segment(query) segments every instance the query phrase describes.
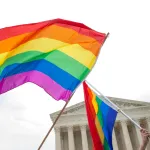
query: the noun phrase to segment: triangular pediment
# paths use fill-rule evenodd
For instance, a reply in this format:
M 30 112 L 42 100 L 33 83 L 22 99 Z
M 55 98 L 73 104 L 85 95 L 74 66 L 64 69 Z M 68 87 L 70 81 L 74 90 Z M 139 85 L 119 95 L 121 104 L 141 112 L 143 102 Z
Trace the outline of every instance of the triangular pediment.
M 150 107 L 150 103 L 146 102 L 137 101 L 133 100 L 124 99 L 120 98 L 108 97 L 112 102 L 116 104 L 119 108 L 124 109 L 132 109 L 140 107 L 144 107 L 149 105 Z M 62 115 L 66 115 L 77 114 L 82 114 L 86 113 L 84 100 L 83 102 L 78 103 L 67 108 L 65 110 Z M 58 111 L 52 114 L 51 115 L 52 118 L 58 115 L 60 111 Z

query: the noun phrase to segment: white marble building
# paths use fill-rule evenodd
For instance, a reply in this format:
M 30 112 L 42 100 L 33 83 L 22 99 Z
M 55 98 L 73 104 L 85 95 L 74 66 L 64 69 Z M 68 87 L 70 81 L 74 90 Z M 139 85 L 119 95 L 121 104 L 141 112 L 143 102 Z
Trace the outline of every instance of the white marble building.
M 56 150 L 92 150 L 92 146 L 90 134 L 89 132 L 87 120 L 85 107 L 84 102 L 82 102 L 67 108 L 66 109 L 60 118 L 55 126 L 56 144 Z M 137 128 L 126 118 L 121 114 L 119 112 L 117 118 L 115 125 L 113 135 L 113 142 L 114 150 L 138 150 L 139 145 L 141 141 L 141 136 L 138 128 Z M 109 97 L 113 102 L 121 108 L 131 117 L 139 123 L 142 127 L 147 128 L 150 132 L 150 103 L 129 100 L 116 98 Z M 59 111 L 50 115 L 52 120 L 53 121 L 54 121 L 59 112 Z M 150 150 L 150 143 L 147 148 L 147 150 Z

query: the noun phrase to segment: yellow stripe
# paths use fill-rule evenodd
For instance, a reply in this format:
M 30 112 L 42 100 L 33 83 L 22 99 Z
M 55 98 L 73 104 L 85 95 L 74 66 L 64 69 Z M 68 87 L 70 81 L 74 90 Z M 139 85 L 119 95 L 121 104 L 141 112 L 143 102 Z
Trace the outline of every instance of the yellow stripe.
M 48 52 L 56 49 L 59 50 L 64 53 L 78 61 L 85 66 L 90 69 L 94 64 L 96 60 L 96 56 L 94 54 L 80 46 L 81 45 L 75 44 L 68 44 L 57 40 L 46 38 L 39 38 L 41 39 L 36 39 L 28 42 L 24 44 L 23 44 L 9 52 L 4 53 L 0 54 L 0 65 L 2 65 L 6 59 L 16 55 L 20 53 L 21 53 L 33 50 L 44 52 Z
M 95 93 L 92 92 L 93 95 L 92 102 L 96 115 L 98 112 L 98 105 L 96 100 L 96 96 Z
M 5 60 L 7 56 L 8 52 L 7 52 L 0 54 L 0 65 L 3 64 L 3 63 Z
M 97 116 L 96 115 L 95 122 L 95 123 L 99 136 L 102 143 L 103 145 L 104 143 L 104 134 L 101 126 Z

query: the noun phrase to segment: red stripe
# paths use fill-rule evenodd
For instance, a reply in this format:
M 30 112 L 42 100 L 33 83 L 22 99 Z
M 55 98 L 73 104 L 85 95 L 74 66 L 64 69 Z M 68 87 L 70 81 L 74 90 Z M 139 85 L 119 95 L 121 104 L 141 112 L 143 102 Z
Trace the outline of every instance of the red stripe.
M 98 134 L 97 129 L 95 125 L 95 119 L 96 115 L 93 119 L 93 115 L 91 110 L 95 108 L 90 107 L 92 106 L 91 104 L 92 100 L 89 95 L 88 89 L 89 89 L 86 83 L 84 81 L 83 86 L 84 90 L 85 102 L 87 114 L 88 121 L 89 127 L 93 142 L 94 150 L 104 150 L 103 147 L 102 142 L 101 144 L 100 138 Z
M 95 39 L 101 44 L 103 43 L 106 37 L 106 34 L 98 32 L 94 30 L 89 28 L 89 30 L 86 29 L 88 28 L 82 28 L 81 30 L 80 26 L 74 26 L 76 25 L 72 26 L 68 25 L 70 24 L 66 25 L 68 24 L 62 24 L 58 23 L 57 25 L 64 27 L 66 27 L 74 30 L 81 34 L 91 37 Z
M 43 28 L 47 26 L 49 26 L 53 24 L 59 25 L 64 27 L 72 29 L 76 31 L 81 34 L 91 37 L 95 39 L 102 44 L 105 38 L 104 38 L 106 35 L 102 33 L 97 32 L 88 27 L 83 24 L 66 20 L 60 19 L 53 19 L 55 20 L 51 20 L 35 23 L 19 25 L 10 27 L 8 27 L 0 29 L 0 40 L 2 40 L 15 36 L 22 34 L 27 33 L 33 32 Z

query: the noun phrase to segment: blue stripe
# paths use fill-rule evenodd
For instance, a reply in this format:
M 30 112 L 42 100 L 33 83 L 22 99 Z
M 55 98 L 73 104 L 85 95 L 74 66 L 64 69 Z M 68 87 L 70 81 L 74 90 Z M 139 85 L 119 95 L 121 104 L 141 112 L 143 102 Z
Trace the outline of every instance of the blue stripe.
M 34 61 L 20 64 L 16 64 L 10 65 L 5 68 L 0 76 L 0 81 L 4 78 L 17 74 L 34 70 L 41 72 L 47 75 L 48 76 L 63 87 L 64 88 L 71 91 L 74 91 L 77 86 L 79 85 L 80 81 L 68 73 L 61 69 L 55 65 L 45 60 L 38 60 Z
M 109 145 L 110 150 L 113 150 L 112 141 L 112 135 L 113 129 L 115 122 L 117 114 L 117 111 L 116 111 L 109 106 L 103 102 L 102 101 L 101 109 L 103 117 L 103 127 L 102 129 L 104 133 L 104 135 Z
M 110 108 L 108 112 L 107 118 L 107 122 L 106 122 L 108 126 L 109 124 L 108 131 L 108 135 L 107 140 L 108 138 L 108 143 L 110 146 L 110 150 L 113 150 L 112 139 L 112 134 L 115 122 L 117 115 L 117 111 L 116 111 L 111 108 Z

